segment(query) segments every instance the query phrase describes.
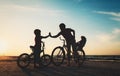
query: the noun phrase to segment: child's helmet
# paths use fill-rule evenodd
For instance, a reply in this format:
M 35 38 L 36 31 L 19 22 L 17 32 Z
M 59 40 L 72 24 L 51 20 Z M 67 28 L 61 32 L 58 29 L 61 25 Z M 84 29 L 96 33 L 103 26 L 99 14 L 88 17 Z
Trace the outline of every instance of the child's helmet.
M 41 31 L 39 29 L 35 29 L 34 32 L 34 34 L 37 34 L 35 35 L 40 34 Z

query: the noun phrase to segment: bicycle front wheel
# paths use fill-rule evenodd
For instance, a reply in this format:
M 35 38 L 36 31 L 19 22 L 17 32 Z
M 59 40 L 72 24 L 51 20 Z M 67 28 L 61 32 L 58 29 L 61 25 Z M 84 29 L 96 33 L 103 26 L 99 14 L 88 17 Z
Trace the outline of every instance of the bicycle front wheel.
M 29 54 L 25 53 L 24 53 L 20 55 L 17 60 L 17 65 L 22 68 L 26 68 L 30 63 L 30 58 Z
M 80 66 L 84 63 L 85 59 L 85 52 L 80 50 L 76 51 L 78 52 L 77 60 L 78 62 L 78 66 Z
M 51 59 L 50 55 L 46 54 L 44 55 L 40 58 L 40 62 L 42 66 L 46 67 L 47 66 L 51 63 Z
M 65 52 L 63 48 L 61 47 L 56 47 L 52 52 L 51 59 L 52 57 L 52 61 L 54 65 L 59 66 L 64 62 L 65 56 Z

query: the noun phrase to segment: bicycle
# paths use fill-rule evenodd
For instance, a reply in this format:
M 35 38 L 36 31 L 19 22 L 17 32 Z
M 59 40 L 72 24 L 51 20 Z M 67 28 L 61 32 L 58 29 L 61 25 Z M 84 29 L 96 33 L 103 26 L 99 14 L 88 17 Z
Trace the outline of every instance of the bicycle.
M 64 60 L 66 59 L 67 45 L 65 44 L 65 40 L 60 38 L 61 41 L 63 41 L 63 46 L 58 46 L 54 48 L 51 55 L 51 59 L 54 65 L 59 66 L 62 64 L 63 64 Z M 76 61 L 75 62 L 77 65 L 78 63 L 78 66 L 82 65 L 85 59 L 85 54 L 84 50 L 82 50 L 78 49 L 78 46 L 76 46 L 77 53 L 76 51 L 77 54 L 75 54 L 75 53 L 71 51 L 70 60 Z
M 26 53 L 22 53 L 21 56 L 20 54 L 17 60 L 17 65 L 22 68 L 25 68 L 29 66 L 31 62 L 32 63 L 34 60 L 34 51 L 32 47 L 29 48 L 33 51 L 32 52 L 31 54 Z M 44 42 L 40 43 L 42 44 L 42 48 L 41 46 L 42 49 L 40 55 L 39 66 L 42 65 L 44 67 L 48 66 L 51 62 L 51 56 L 47 54 L 46 55 L 44 51 L 45 43 Z M 44 54 L 41 55 L 42 52 Z

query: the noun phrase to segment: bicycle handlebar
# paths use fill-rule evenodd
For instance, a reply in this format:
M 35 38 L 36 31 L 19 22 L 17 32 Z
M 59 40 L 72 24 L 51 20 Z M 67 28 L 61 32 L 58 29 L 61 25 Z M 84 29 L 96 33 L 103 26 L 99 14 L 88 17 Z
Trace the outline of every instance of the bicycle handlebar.
M 65 39 L 63 39 L 60 37 L 58 38 L 62 41 L 63 41 L 64 46 L 65 44 Z
M 43 46 L 44 49 L 45 44 L 42 40 L 41 43 Z

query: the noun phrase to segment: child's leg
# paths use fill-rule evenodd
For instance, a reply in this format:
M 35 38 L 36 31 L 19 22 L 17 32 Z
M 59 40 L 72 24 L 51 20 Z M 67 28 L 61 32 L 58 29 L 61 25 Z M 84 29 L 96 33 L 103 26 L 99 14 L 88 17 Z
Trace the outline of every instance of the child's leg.
M 34 53 L 34 68 L 38 67 L 37 66 L 36 63 L 37 59 L 36 61 L 36 55 Z
M 37 66 L 38 60 L 37 61 L 38 57 L 37 54 L 37 50 L 35 48 L 34 53 L 34 68 L 38 67 Z

